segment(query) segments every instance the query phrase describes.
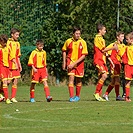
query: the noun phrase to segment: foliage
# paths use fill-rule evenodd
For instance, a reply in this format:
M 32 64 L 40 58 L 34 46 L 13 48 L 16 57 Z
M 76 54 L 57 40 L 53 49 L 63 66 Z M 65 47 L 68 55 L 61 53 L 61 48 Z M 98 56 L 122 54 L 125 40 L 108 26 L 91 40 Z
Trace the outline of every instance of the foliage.
M 82 34 L 82 38 L 87 42 L 89 54 L 86 59 L 85 70 L 85 75 L 83 79 L 84 84 L 90 81 L 94 82 L 97 78 L 97 74 L 95 69 L 93 65 L 93 40 L 96 33 L 96 29 L 95 27 L 98 22 L 102 23 L 106 25 L 107 29 L 107 33 L 105 36 L 106 44 L 108 44 L 115 40 L 115 32 L 120 29 L 126 33 L 133 31 L 133 15 L 132 17 L 133 7 L 131 1 L 127 0 L 121 0 L 119 10 L 120 8 L 120 26 L 118 30 L 116 22 L 117 22 L 117 0 L 85 0 L 27 0 L 0 0 L 0 7 L 1 10 L 0 15 L 0 33 L 4 33 L 10 35 L 10 29 L 13 27 L 18 27 L 21 31 L 20 41 L 22 48 L 22 55 L 24 55 L 21 60 L 22 60 L 23 70 L 23 74 L 28 72 L 28 68 L 26 68 L 25 62 L 27 62 L 29 54 L 25 52 L 29 49 L 31 51 L 29 46 L 32 47 L 37 39 L 43 39 L 45 43 L 45 49 L 47 53 L 47 59 L 49 74 L 58 77 L 61 81 L 66 77 L 66 73 L 62 71 L 61 67 L 62 63 L 62 54 L 61 49 L 64 43 L 67 38 L 71 37 L 72 33 L 72 27 L 75 25 L 79 25 L 83 29 Z M 27 49 L 23 49 L 26 45 Z

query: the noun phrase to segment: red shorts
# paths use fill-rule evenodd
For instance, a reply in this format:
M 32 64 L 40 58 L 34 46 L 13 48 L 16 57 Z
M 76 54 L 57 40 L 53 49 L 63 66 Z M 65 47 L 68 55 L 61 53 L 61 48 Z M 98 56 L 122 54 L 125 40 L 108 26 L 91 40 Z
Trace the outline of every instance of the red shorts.
M 132 80 L 133 76 L 133 66 L 129 65 L 125 65 L 124 68 L 125 75 L 125 79 L 130 80 Z
M 76 77 L 81 77 L 81 79 L 84 75 L 84 63 L 82 64 L 81 62 L 81 64 L 74 68 L 70 70 L 69 68 L 68 71 L 68 75 L 74 75 Z
M 47 80 L 48 76 L 47 70 L 45 66 L 44 68 L 39 68 L 38 67 L 37 72 L 33 72 L 33 69 L 32 72 L 32 81 L 30 82 L 35 83 L 44 82 L 42 81 Z
M 113 77 L 115 76 L 119 76 L 120 75 L 121 65 L 122 64 L 115 64 L 115 67 L 113 69 L 111 65 L 111 73 Z
M 96 64 L 96 68 L 98 69 L 98 75 L 100 75 L 104 73 L 107 73 L 108 75 L 108 69 L 106 65 L 104 64 Z
M 20 72 L 19 70 L 13 70 L 9 69 L 9 79 L 13 79 L 20 78 L 21 77 Z
M 9 68 L 7 67 L 1 67 L 0 70 L 1 68 L 0 72 L 1 70 L 0 77 L 2 81 L 3 81 L 8 79 L 9 77 Z

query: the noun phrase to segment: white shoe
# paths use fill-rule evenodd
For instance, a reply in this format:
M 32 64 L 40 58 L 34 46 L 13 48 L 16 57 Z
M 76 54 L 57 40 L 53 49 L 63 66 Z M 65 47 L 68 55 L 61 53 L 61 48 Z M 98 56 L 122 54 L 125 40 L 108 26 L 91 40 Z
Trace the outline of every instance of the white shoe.
M 106 101 L 109 101 L 108 95 L 104 94 L 103 97 Z
M 16 98 L 12 98 L 11 101 L 12 102 L 17 103 L 18 101 L 17 102 Z

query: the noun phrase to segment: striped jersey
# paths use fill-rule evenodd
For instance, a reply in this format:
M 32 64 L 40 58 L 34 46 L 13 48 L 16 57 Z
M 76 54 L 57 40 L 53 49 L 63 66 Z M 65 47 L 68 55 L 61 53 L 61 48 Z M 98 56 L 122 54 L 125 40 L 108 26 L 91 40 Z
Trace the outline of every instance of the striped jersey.
M 67 39 L 62 48 L 62 51 L 66 51 L 67 53 L 67 58 L 71 59 L 70 60 L 70 64 L 76 61 L 83 55 L 88 55 L 87 45 L 85 41 L 80 37 L 76 42 L 73 37 L 68 39 Z
M 6 45 L 6 47 L 0 47 L 0 67 L 5 66 L 5 67 L 9 67 L 9 49 Z
M 122 54 L 122 59 L 124 64 L 133 65 L 133 44 L 126 46 L 124 54 Z
M 32 65 L 36 68 L 42 68 L 46 66 L 46 51 L 45 50 L 39 51 L 36 47 L 35 51 L 34 49 L 30 55 L 28 63 L 28 66 L 32 66 Z
M 110 44 L 110 45 L 107 46 L 107 48 L 109 48 L 113 47 L 114 44 L 117 44 L 118 48 L 118 50 L 111 50 L 107 52 L 108 54 L 109 56 L 110 54 L 110 57 L 114 64 L 118 64 L 122 62 L 121 56 L 122 52 L 123 54 L 125 50 L 125 44 L 121 43 L 123 44 L 119 44 L 116 40 L 115 42 Z
M 19 59 L 21 55 L 20 47 L 20 43 L 17 41 L 15 41 L 11 38 L 9 38 L 7 42 L 7 46 L 8 46 L 10 51 L 9 56 L 9 69 L 16 69 L 16 67 L 15 63 L 11 60 L 15 59 L 19 67 L 18 61 L 18 57 Z
M 105 45 L 105 40 L 103 38 L 103 36 L 102 36 L 98 34 L 97 34 L 94 39 L 94 61 L 93 61 L 95 65 L 98 64 L 106 64 L 106 58 L 105 53 L 102 52 L 103 48 L 104 50 L 106 46 Z

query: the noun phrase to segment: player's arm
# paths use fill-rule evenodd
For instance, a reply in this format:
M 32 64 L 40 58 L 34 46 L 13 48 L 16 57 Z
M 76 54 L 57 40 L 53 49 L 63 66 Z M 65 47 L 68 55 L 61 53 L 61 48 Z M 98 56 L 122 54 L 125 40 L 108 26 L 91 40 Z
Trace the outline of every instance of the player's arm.
M 113 69 L 115 66 L 112 60 L 108 54 L 109 53 L 106 53 L 106 57 L 107 57 L 109 61 L 112 66 Z
M 63 58 L 62 69 L 65 70 L 66 68 L 66 51 L 63 51 L 62 54 Z
M 32 66 L 33 72 L 37 72 L 37 70 L 34 66 L 33 64 Z
M 18 59 L 18 63 L 20 73 L 22 70 L 22 68 L 20 60 L 21 52 L 20 47 L 20 43 L 18 43 L 18 48 L 19 46 L 18 51 L 18 55 L 17 53 Z
M 22 66 L 21 65 L 20 58 L 18 58 L 18 61 L 20 73 L 22 70 Z
M 74 68 L 77 64 L 84 60 L 86 55 L 82 55 L 78 60 L 67 66 L 69 67 L 66 68 L 70 69 Z
M 28 66 L 31 66 L 33 70 L 33 72 L 37 72 L 37 70 L 34 65 L 33 59 L 36 54 L 35 51 L 32 51 L 32 53 L 30 55 L 28 63 Z
M 13 61 L 12 62 L 15 64 L 17 70 L 18 68 L 19 70 L 18 65 L 15 58 L 11 60 Z
M 106 48 L 101 51 L 103 52 L 107 52 L 111 50 L 118 50 L 118 48 L 117 44 L 115 44 L 111 47 L 106 47 Z

